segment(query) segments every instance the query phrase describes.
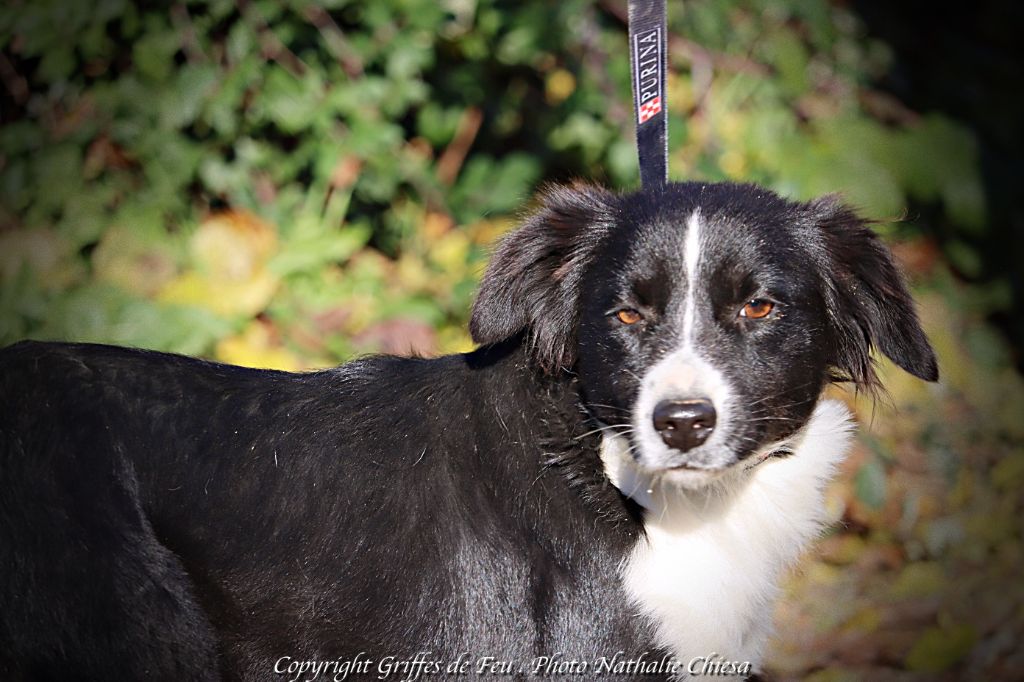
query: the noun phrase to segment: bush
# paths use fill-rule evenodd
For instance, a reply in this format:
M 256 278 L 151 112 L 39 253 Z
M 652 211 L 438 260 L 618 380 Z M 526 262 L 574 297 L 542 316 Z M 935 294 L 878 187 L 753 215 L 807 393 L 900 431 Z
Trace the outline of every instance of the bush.
M 468 348 L 464 319 L 488 247 L 540 181 L 582 176 L 623 188 L 636 184 L 622 4 L 607 2 L 438 3 L 428 0 L 361 2 L 196 1 L 157 6 L 117 0 L 83 3 L 49 1 L 8 3 L 0 12 L 6 95 L 0 140 L 2 201 L 0 343 L 27 336 L 111 342 L 210 355 L 237 362 L 295 367 L 327 364 L 371 350 L 447 351 Z M 909 196 L 938 201 L 965 226 L 978 226 L 985 216 L 970 134 L 943 119 L 918 117 L 864 86 L 887 66 L 885 47 L 865 40 L 852 13 L 825 4 L 786 1 L 769 3 L 689 3 L 672 18 L 671 171 L 675 178 L 756 180 L 796 198 L 838 190 L 875 217 L 898 218 Z

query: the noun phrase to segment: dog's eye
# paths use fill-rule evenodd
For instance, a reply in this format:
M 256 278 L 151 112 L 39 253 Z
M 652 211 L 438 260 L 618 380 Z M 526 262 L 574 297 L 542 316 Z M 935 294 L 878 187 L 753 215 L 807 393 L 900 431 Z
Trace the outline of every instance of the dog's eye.
M 643 319 L 641 314 L 635 309 L 626 308 L 618 311 L 615 314 L 618 320 L 622 323 L 628 325 L 632 325 L 638 323 Z
M 764 299 L 753 299 L 746 303 L 740 312 L 740 316 L 752 319 L 760 319 L 765 317 L 771 313 L 774 307 L 774 302 Z

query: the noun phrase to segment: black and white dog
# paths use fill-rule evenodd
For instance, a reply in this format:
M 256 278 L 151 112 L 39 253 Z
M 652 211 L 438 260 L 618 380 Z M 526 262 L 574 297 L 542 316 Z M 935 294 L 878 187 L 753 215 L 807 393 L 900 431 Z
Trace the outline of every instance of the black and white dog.
M 94 679 L 341 679 L 363 675 L 392 680 L 481 676 L 496 666 L 508 676 L 622 680 L 683 677 L 694 657 L 755 665 L 763 653 L 777 579 L 823 524 L 823 490 L 851 437 L 846 409 L 818 396 L 835 379 L 873 387 L 873 346 L 918 378 L 936 380 L 936 362 L 892 257 L 864 222 L 833 198 L 797 204 L 750 185 L 686 183 L 621 195 L 582 185 L 550 189 L 537 212 L 500 244 L 483 279 L 470 326 L 478 351 L 435 359 L 373 357 L 309 375 L 245 369 L 152 352 L 98 346 L 21 343 L 0 352 L 0 678 L 11 680 Z

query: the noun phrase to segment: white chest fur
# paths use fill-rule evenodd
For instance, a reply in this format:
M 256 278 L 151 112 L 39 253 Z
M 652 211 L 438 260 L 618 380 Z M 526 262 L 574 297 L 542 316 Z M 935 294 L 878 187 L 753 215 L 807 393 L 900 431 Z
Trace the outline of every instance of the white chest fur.
M 702 490 L 686 490 L 663 483 L 636 469 L 622 438 L 606 437 L 602 447 L 602 458 L 613 483 L 645 507 L 645 537 L 641 538 L 622 567 L 622 583 L 642 614 L 655 625 L 659 644 L 669 649 L 684 666 L 691 658 L 716 654 L 729 661 L 749 661 L 757 668 L 770 630 L 772 606 L 781 572 L 796 559 L 807 543 L 818 535 L 825 519 L 823 490 L 848 449 L 852 427 L 846 407 L 832 400 L 820 402 L 809 422 L 792 441 L 793 454 L 723 477 Z

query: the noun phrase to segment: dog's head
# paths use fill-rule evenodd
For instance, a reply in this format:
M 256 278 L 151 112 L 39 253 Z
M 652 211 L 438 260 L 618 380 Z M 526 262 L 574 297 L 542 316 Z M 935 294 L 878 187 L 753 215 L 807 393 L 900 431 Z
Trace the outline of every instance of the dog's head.
M 637 464 L 652 471 L 672 471 L 696 484 L 786 439 L 806 423 L 824 386 L 833 379 L 848 380 L 870 389 L 877 385 L 871 352 L 875 347 L 908 372 L 931 382 L 937 378 L 936 360 L 918 321 L 911 298 L 888 250 L 862 220 L 832 196 L 808 203 L 789 202 L 764 189 L 752 185 L 684 183 L 620 196 L 591 186 L 556 187 L 544 193 L 540 209 L 500 244 L 484 277 L 472 315 L 471 332 L 477 343 L 490 344 L 524 333 L 536 361 L 549 372 L 575 371 L 588 409 L 611 430 L 628 435 Z

